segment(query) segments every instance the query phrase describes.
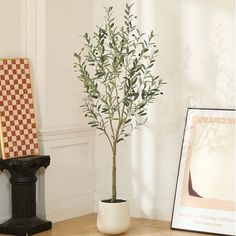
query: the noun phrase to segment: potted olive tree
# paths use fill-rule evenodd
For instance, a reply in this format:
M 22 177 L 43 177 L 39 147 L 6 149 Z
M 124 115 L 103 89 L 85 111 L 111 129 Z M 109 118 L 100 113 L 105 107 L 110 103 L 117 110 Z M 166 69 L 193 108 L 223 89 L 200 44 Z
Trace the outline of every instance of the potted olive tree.
M 78 78 L 82 81 L 84 88 L 83 110 L 85 114 L 90 120 L 88 124 L 98 130 L 105 135 L 110 146 L 112 154 L 112 165 L 111 172 L 112 176 L 111 197 L 106 200 L 99 201 L 97 224 L 100 231 L 104 233 L 113 234 L 117 234 L 126 231 L 129 225 L 129 218 L 126 200 L 117 199 L 116 168 L 117 148 L 119 143 L 127 138 L 134 129 L 144 124 L 147 120 L 147 108 L 149 104 L 154 102 L 155 98 L 162 93 L 160 89 L 164 82 L 160 79 L 158 75 L 154 75 L 152 71 L 158 52 L 154 40 L 155 36 L 153 30 L 148 36 L 140 32 L 134 21 L 137 17 L 131 13 L 132 5 L 126 4 L 124 16 L 124 25 L 116 26 L 112 7 L 105 8 L 104 26 L 98 27 L 91 37 L 86 32 L 83 36 L 85 41 L 84 46 L 80 52 L 74 54 L 77 60 L 74 65 L 78 74 Z M 120 215 L 121 219 L 116 218 Z

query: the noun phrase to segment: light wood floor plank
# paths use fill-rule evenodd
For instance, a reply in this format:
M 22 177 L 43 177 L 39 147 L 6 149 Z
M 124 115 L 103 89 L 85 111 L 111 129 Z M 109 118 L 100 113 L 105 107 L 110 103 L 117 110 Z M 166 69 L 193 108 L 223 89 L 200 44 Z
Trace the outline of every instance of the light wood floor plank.
M 99 233 L 96 227 L 96 214 L 92 214 L 84 216 L 54 224 L 52 230 L 43 232 L 35 235 L 38 236 L 78 236 L 83 235 L 96 236 L 100 236 L 104 234 Z M 132 218 L 130 229 L 123 235 L 130 236 L 198 236 L 202 235 L 207 236 L 204 234 L 194 233 L 172 230 L 170 228 L 170 223 L 168 222 L 153 220 L 134 218 Z
M 103 235 L 97 230 L 96 225 L 96 214 L 92 214 L 80 217 L 53 224 L 52 230 L 45 231 L 41 233 L 34 235 L 37 236 L 80 236 L 84 235 L 93 236 L 99 236 Z M 121 235 L 130 236 L 201 236 L 206 236 L 206 234 L 193 233 L 189 232 L 173 230 L 170 229 L 170 224 L 169 222 L 153 220 L 144 219 L 136 218 L 132 218 L 130 229 L 126 233 Z M 4 236 L 1 233 L 0 236 Z

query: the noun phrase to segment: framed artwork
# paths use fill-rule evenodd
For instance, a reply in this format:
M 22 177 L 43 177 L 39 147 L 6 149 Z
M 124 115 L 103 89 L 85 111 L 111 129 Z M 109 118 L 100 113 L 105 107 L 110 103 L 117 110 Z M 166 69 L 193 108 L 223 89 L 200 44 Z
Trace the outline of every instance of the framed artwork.
M 176 189 L 171 224 L 172 229 L 186 230 L 193 231 L 211 233 L 219 235 L 236 235 L 236 187 L 235 134 L 235 110 L 231 109 L 215 109 L 193 108 L 188 108 L 186 117 L 184 135 L 182 145 Z
M 3 159 L 8 159 L 30 155 L 39 154 L 39 147 L 38 142 L 35 116 L 33 102 L 31 81 L 29 63 L 28 59 L 22 58 L 17 59 L 0 59 L 0 131 L 1 153 Z

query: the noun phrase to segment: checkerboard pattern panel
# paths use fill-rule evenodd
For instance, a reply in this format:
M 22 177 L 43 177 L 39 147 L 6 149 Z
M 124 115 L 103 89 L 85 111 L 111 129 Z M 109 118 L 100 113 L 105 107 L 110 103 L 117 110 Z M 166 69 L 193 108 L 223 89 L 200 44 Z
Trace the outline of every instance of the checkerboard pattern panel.
M 1 128 L 0 133 L 2 157 L 4 159 L 8 159 L 30 155 L 39 154 L 39 148 L 37 134 L 36 123 L 33 102 L 31 81 L 29 64 L 28 59 L 0 59 L 0 122 Z

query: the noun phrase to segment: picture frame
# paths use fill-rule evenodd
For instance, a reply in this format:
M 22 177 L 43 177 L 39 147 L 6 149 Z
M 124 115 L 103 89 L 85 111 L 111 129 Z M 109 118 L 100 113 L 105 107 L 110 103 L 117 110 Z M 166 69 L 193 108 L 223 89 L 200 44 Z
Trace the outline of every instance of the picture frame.
M 188 108 L 186 116 L 184 132 L 180 157 L 177 181 L 171 223 L 171 229 L 201 232 L 206 233 L 211 233 L 219 235 L 236 235 L 236 212 L 235 207 L 236 191 L 235 168 L 236 170 L 235 145 L 235 109 L 219 109 L 197 108 Z
M 32 85 L 29 60 L 26 58 L 5 58 L 0 60 L 0 133 L 1 155 L 1 159 L 9 159 L 22 157 L 39 154 L 39 147 L 35 113 L 34 110 L 34 104 L 32 90 Z

